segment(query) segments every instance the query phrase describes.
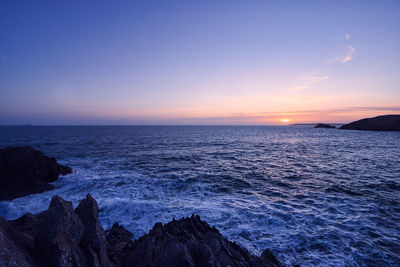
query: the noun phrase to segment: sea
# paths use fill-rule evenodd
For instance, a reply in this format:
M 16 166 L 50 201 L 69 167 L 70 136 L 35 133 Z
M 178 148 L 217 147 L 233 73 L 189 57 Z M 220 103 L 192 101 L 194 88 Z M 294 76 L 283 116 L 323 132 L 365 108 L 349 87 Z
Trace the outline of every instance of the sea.
M 105 229 L 109 228 L 116 222 L 128 229 L 137 238 L 148 232 L 156 222 L 166 223 L 173 219 L 197 214 L 211 225 L 217 227 L 224 236 L 257 254 L 268 248 L 287 266 L 298 264 L 302 266 L 400 266 L 400 132 L 382 132 L 328 129 L 318 129 L 307 126 L 30 126 L 0 127 L 0 147 L 13 146 L 31 146 L 58 160 L 58 162 L 73 168 L 73 174 L 62 176 L 53 183 L 56 189 L 0 203 L 0 216 L 9 219 L 14 219 L 28 212 L 38 213 L 47 209 L 53 195 L 58 195 L 73 202 L 74 206 L 89 193 L 98 201 L 100 222 Z

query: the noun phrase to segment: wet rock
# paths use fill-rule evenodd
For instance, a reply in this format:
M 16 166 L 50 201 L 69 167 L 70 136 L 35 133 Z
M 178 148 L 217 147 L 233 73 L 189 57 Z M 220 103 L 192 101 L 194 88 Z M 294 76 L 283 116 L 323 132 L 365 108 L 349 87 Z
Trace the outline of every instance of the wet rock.
M 369 118 L 363 119 L 341 126 L 340 129 L 353 130 L 359 130 L 382 131 L 400 131 L 400 115 L 385 115 L 381 116 L 378 116 L 373 118 Z
M 319 123 L 313 128 L 337 128 L 334 126 L 329 124 Z
M 60 174 L 65 175 L 72 172 L 71 168 L 58 164 L 55 158 L 51 158 L 44 156 L 42 152 L 35 150 L 30 147 L 8 147 L 0 150 L 0 201 L 5 200 L 9 200 L 31 194 L 53 189 L 53 186 L 47 183 L 56 181 Z
M 105 233 L 98 220 L 98 206 L 96 201 L 88 194 L 85 199 L 81 201 L 79 205 L 75 210 L 75 212 L 79 217 L 84 226 L 84 233 L 83 238 L 81 241 L 81 245 L 87 258 L 88 264 L 90 266 L 111 266 L 111 263 L 108 258 L 106 248 L 106 242 Z
M 135 241 L 131 248 L 129 248 L 127 260 L 125 266 L 225 266 L 280 266 L 279 261 L 273 261 L 267 257 L 257 257 L 252 255 L 245 249 L 223 237 L 216 228 L 211 227 L 198 216 L 193 215 L 189 218 L 183 218 L 177 221 L 175 220 L 165 225 L 157 223 L 149 233 Z
M 35 246 L 40 255 L 43 262 L 50 266 L 61 266 L 65 267 L 70 266 L 87 266 L 86 258 L 80 247 L 80 241 L 82 240 L 84 233 L 84 226 L 77 214 L 73 211 L 72 202 L 66 201 L 56 195 L 52 199 L 48 210 L 44 217 L 44 219 L 35 241 Z
M 127 252 L 132 245 L 133 244 L 132 240 L 133 234 L 128 231 L 117 223 L 115 223 L 112 228 L 106 231 L 106 244 L 108 256 L 110 260 L 115 267 L 123 266 L 127 257 Z

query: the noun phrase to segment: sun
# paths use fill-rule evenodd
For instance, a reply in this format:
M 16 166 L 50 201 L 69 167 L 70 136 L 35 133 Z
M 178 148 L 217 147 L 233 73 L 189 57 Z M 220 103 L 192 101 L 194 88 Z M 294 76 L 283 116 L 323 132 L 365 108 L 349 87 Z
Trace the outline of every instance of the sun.
M 281 119 L 280 118 L 280 122 L 284 123 L 288 123 L 291 122 L 291 119 L 285 118 Z

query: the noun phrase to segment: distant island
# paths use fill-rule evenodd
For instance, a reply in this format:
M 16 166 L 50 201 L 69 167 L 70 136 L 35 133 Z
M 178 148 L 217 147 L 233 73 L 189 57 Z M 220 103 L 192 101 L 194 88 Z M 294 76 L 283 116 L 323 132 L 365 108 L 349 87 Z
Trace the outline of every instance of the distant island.
M 381 115 L 383 116 L 379 116 L 371 118 L 367 118 L 352 122 L 348 124 L 346 124 L 340 127 L 340 129 L 351 130 L 358 130 L 381 131 L 400 131 L 400 115 Z
M 319 123 L 313 128 L 337 128 L 334 126 L 329 124 Z

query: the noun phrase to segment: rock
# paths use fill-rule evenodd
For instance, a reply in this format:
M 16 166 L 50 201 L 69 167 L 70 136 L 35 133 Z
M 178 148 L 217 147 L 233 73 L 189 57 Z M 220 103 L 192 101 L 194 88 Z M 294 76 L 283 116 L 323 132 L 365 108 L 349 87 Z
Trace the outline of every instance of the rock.
M 58 164 L 55 158 L 51 158 L 44 156 L 42 152 L 35 150 L 30 147 L 8 147 L 0 150 L 0 201 L 5 200 L 9 200 L 31 194 L 53 189 L 54 187 L 47 183 L 56 181 L 60 174 L 65 175 L 72 172 L 71 168 Z
M 174 220 L 165 225 L 157 223 L 149 233 L 135 241 L 133 245 L 129 248 L 127 253 L 128 257 L 125 266 L 208 266 L 281 266 L 278 261 L 274 262 L 267 257 L 266 258 L 253 256 L 245 249 L 223 237 L 216 228 L 211 227 L 198 216 L 193 215 L 189 218 L 183 218 L 179 220 Z
M 318 123 L 314 128 L 337 128 L 335 126 L 327 124 L 322 123 Z
M 108 258 L 106 248 L 106 242 L 105 233 L 98 220 L 98 206 L 96 201 L 88 194 L 85 199 L 81 201 L 79 205 L 75 210 L 75 212 L 79 217 L 84 226 L 84 235 L 81 241 L 81 247 L 83 248 L 86 255 L 89 266 L 111 266 L 111 262 Z
M 50 266 L 60 266 L 64 267 L 71 266 L 87 266 L 86 258 L 80 247 L 80 243 L 84 234 L 84 226 L 77 214 L 73 211 L 72 202 L 66 201 L 56 195 L 52 199 L 48 210 L 45 215 L 40 229 L 36 237 L 35 244 L 37 250 L 40 254 L 41 260 Z
M 385 115 L 381 116 L 378 116 L 373 118 L 369 118 L 363 119 L 341 126 L 340 129 L 353 130 L 359 130 L 382 131 L 400 131 L 400 115 Z
M 281 263 L 279 261 L 273 254 L 269 249 L 268 249 L 264 250 L 264 251 L 261 256 L 264 260 L 270 262 L 276 266 L 281 266 Z
M 29 248 L 32 250 L 34 249 L 34 237 L 37 236 L 40 226 L 42 217 L 39 215 L 36 216 L 29 213 L 28 213 L 19 218 L 18 219 L 9 221 L 9 222 L 20 234 L 26 242 Z
M 15 220 L 7 221 L 0 217 L 0 266 L 51 266 L 72 267 L 97 266 L 101 267 L 116 266 L 226 266 L 282 266 L 269 249 L 265 250 L 260 257 L 252 255 L 245 249 L 223 237 L 216 228 L 211 227 L 197 216 L 172 221 L 166 224 L 156 223 L 150 232 L 132 243 L 132 234 L 116 223 L 112 228 L 105 232 L 99 223 L 97 202 L 88 194 L 80 203 L 74 212 L 72 203 L 57 196 L 53 197 L 48 210 L 37 215 L 27 214 Z
M 133 244 L 132 240 L 133 234 L 128 231 L 117 223 L 115 223 L 112 228 L 106 231 L 106 244 L 108 256 L 114 267 L 118 267 L 122 266 L 125 262 L 127 252 L 129 248 Z
M 9 222 L 4 219 L 0 217 L 0 266 L 6 266 L 4 267 L 13 266 L 38 266 L 37 262 L 34 258 L 32 252 L 24 239 L 20 234 Z

